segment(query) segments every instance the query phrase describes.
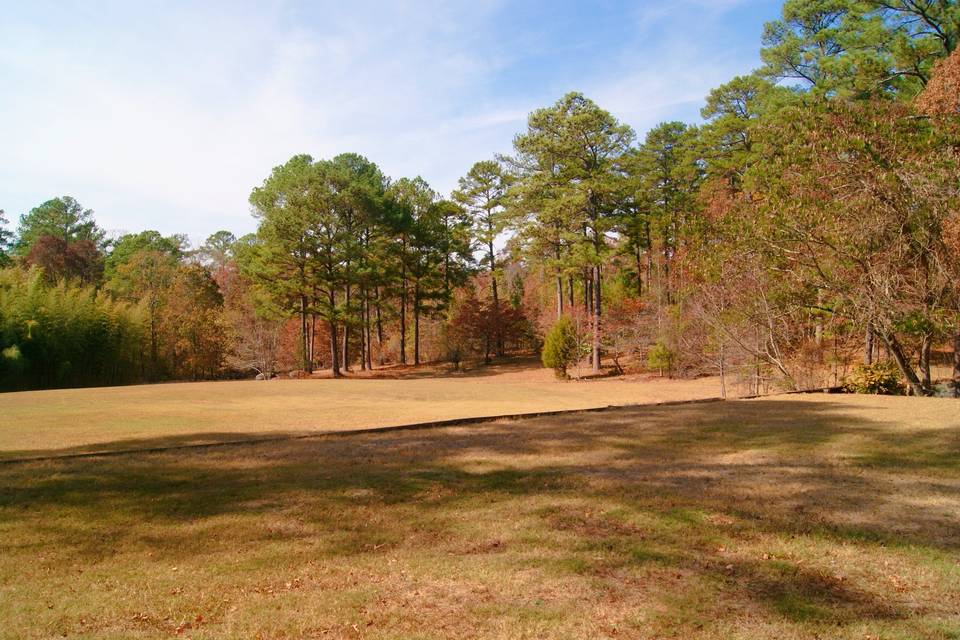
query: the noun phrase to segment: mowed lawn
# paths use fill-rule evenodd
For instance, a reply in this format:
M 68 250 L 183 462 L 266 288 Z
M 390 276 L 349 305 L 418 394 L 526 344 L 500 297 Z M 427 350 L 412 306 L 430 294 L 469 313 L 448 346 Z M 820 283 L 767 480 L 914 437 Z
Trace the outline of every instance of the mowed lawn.
M 84 389 L 39 391 L 0 394 L 0 458 L 214 442 L 256 436 L 270 436 L 388 426 L 447 419 L 605 406 L 720 396 L 717 379 L 632 381 L 613 379 L 573 382 L 557 382 L 549 370 L 523 365 L 483 368 L 470 375 L 400 379 L 325 379 L 184 383 Z
M 0 638 L 538 638 L 943 639 L 960 637 L 960 404 L 952 399 L 815 396 L 639 408 L 446 428 L 0 465 Z

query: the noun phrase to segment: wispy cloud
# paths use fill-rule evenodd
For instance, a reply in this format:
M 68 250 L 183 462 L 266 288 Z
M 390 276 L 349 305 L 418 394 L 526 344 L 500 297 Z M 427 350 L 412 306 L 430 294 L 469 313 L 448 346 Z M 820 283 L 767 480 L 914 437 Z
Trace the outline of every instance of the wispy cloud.
M 196 240 L 217 229 L 253 230 L 245 198 L 273 167 L 297 152 L 322 157 L 353 150 L 369 156 L 393 176 L 420 174 L 441 191 L 448 191 L 472 162 L 506 150 L 530 110 L 556 99 L 565 90 L 580 89 L 638 128 L 658 119 L 691 113 L 682 106 L 703 97 L 707 89 L 755 63 L 738 51 L 710 52 L 711 29 L 691 29 L 682 13 L 707 11 L 718 19 L 747 0 L 689 1 L 674 17 L 611 5 L 604 10 L 613 15 L 561 15 L 555 5 L 426 2 L 301 4 L 289 2 L 192 6 L 135 3 L 56 5 L 23 3 L 0 23 L 0 78 L 6 93 L 0 104 L 0 207 L 16 216 L 48 197 L 70 193 L 95 210 L 103 226 L 113 229 L 157 228 L 164 232 L 186 231 Z

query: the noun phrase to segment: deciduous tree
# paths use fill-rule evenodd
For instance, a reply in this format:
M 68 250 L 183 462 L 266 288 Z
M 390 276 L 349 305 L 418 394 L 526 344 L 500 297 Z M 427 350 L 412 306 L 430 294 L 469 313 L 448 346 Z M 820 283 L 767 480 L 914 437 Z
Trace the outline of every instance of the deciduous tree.
M 104 276 L 109 288 L 122 289 L 124 284 L 115 281 L 118 274 L 118 269 L 140 251 L 153 251 L 167 255 L 178 261 L 185 256 L 190 242 L 185 235 L 179 234 L 164 237 L 156 230 L 146 230 L 141 232 L 122 235 L 110 243 L 109 251 L 104 260 Z
M 103 274 L 103 257 L 93 242 L 89 240 L 66 241 L 61 237 L 49 235 L 42 235 L 34 241 L 24 259 L 25 263 L 42 269 L 47 279 L 52 282 L 63 279 L 76 279 L 85 284 L 99 284 Z
M 820 101 L 809 107 L 789 108 L 757 131 L 762 141 L 762 159 L 752 166 L 747 177 L 756 196 L 747 207 L 752 233 L 771 268 L 817 297 L 831 297 L 830 312 L 852 318 L 860 327 L 875 327 L 914 393 L 926 393 L 929 383 L 929 352 L 932 339 L 944 328 L 938 312 L 952 293 L 948 265 L 956 258 L 945 249 L 943 231 L 944 223 L 958 207 L 956 137 L 952 132 L 938 131 L 906 106 L 882 102 L 856 104 L 839 101 Z M 903 342 L 905 335 L 920 341 L 920 375 L 912 365 Z

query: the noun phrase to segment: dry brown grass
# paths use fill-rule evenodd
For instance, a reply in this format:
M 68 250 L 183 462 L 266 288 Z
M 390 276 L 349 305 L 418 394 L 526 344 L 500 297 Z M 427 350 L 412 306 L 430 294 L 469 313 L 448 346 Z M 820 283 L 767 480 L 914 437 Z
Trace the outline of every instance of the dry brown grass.
M 828 638 L 960 638 L 960 414 L 956 400 L 794 395 L 777 399 L 634 409 L 435 430 L 244 445 L 202 450 L 0 465 L 0 636 L 15 638 L 75 637 L 310 638 Z
M 407 377 L 399 379 L 290 380 L 187 383 L 0 394 L 0 410 L 5 418 L 0 426 L 0 458 L 29 455 L 132 448 L 232 440 L 242 437 L 345 430 L 449 419 L 709 397 L 719 395 L 719 383 L 714 379 L 688 380 L 630 380 L 610 379 L 575 382 L 557 382 L 550 371 L 525 363 L 476 369 L 470 373 L 452 376 L 429 369 L 403 372 Z

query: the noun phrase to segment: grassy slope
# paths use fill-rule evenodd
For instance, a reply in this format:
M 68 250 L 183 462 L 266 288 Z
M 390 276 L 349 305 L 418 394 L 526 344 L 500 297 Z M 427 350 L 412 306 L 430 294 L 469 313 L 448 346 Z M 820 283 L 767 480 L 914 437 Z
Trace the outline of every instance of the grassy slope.
M 382 379 L 252 381 L 189 383 L 0 394 L 0 458 L 34 454 L 216 441 L 254 434 L 274 434 L 384 426 L 434 420 L 715 396 L 720 394 L 716 380 L 683 381 L 658 380 L 641 383 L 617 380 L 563 383 L 553 380 L 550 371 L 522 367 L 490 368 L 487 375 L 390 380 Z
M 153 637 L 183 633 L 185 637 L 342 638 L 847 638 L 960 638 L 960 410 L 953 400 L 813 396 L 641 409 L 447 429 L 228 447 L 210 450 L 0 466 L 0 637 Z

